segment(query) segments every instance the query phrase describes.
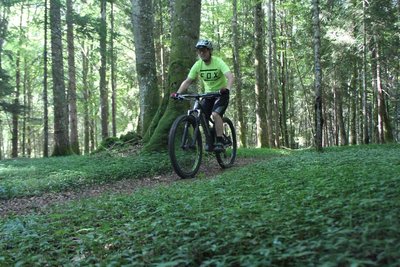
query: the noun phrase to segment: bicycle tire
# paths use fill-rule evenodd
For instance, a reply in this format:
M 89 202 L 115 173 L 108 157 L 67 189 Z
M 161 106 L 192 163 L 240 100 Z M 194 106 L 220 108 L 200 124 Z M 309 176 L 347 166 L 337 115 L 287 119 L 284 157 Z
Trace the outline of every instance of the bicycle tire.
M 224 146 L 224 151 L 220 152 L 216 152 L 216 158 L 221 168 L 227 168 L 231 167 L 234 163 L 236 158 L 237 148 L 236 132 L 232 122 L 229 118 L 224 117 L 223 120 L 223 135 L 225 139 L 229 141 L 229 144 Z
M 195 137 L 194 130 L 197 124 L 195 117 L 188 115 L 180 115 L 174 122 L 170 130 L 168 140 L 168 152 L 173 169 L 182 179 L 193 178 L 197 173 L 201 164 L 202 156 L 202 141 L 200 132 L 199 131 Z

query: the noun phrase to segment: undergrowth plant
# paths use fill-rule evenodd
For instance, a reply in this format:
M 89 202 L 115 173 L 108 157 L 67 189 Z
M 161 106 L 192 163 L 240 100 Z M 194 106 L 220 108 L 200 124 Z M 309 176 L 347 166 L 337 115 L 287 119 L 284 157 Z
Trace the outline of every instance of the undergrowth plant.
M 46 192 L 58 192 L 68 190 L 74 190 L 86 186 L 102 184 L 124 179 L 136 179 L 151 176 L 170 171 L 170 164 L 167 155 L 162 153 L 137 155 L 131 156 L 117 156 L 107 153 L 101 153 L 97 155 L 85 156 L 76 156 L 60 157 L 37 159 L 29 159 L 7 160 L 0 161 L 0 199 L 6 199 L 25 196 L 40 195 Z
M 0 220 L 0 265 L 41 266 L 256 266 L 400 266 L 400 147 L 396 145 L 340 148 L 329 149 L 322 153 L 311 151 L 299 151 L 284 157 L 276 157 L 238 169 L 234 169 L 212 179 L 195 179 L 149 189 L 143 189 L 131 195 L 111 194 L 96 198 L 72 202 L 54 207 L 46 213 L 26 216 L 12 216 Z

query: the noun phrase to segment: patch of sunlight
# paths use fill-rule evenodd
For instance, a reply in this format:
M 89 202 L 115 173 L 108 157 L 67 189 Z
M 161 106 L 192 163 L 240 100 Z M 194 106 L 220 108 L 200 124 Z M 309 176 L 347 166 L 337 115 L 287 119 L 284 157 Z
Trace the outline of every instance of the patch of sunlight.
M 339 45 L 352 45 L 355 43 L 355 39 L 354 38 L 351 34 L 351 32 L 344 30 L 346 29 L 336 28 L 329 28 L 325 36 L 332 42 Z
M 24 167 L 18 166 L 13 166 L 5 164 L 0 164 L 0 179 L 3 179 L 11 177 L 16 174 L 24 176 L 24 175 L 34 171 L 36 170 L 36 167 L 31 165 L 29 166 Z

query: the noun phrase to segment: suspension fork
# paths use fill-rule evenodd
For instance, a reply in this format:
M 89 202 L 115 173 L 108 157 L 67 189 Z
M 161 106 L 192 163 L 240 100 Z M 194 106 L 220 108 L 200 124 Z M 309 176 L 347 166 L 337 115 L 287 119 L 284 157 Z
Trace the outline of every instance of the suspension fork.
M 181 144 L 181 148 L 184 149 L 188 148 L 192 148 L 196 147 L 196 142 L 198 137 L 199 131 L 199 125 L 198 118 L 189 115 L 188 119 L 189 118 L 192 118 L 186 121 L 183 134 L 182 137 Z M 187 144 L 188 138 L 188 132 L 190 127 L 192 123 L 191 120 L 195 121 L 194 122 L 194 126 L 193 139 L 192 139 L 190 144 Z

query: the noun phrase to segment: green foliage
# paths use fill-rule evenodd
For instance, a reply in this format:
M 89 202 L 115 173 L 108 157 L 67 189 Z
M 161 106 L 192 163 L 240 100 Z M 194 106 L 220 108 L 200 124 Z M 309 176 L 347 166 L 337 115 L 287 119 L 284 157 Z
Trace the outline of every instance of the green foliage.
M 169 130 L 171 126 L 174 121 L 182 112 L 184 104 L 175 102 L 169 101 L 165 113 L 161 117 L 155 129 L 148 142 L 145 146 L 144 149 L 145 152 L 158 151 L 166 151 L 168 142 L 168 136 Z
M 311 151 L 296 151 L 285 157 L 278 157 L 246 167 L 227 172 L 215 179 L 205 179 L 142 190 L 130 196 L 113 195 L 56 206 L 46 214 L 4 218 L 0 220 L 0 265 L 49 266 L 69 265 L 86 266 L 248 266 L 398 266 L 400 262 L 400 175 L 399 146 L 374 146 L 327 149 L 325 154 Z
M 167 156 L 163 154 L 132 156 L 125 157 L 117 156 L 112 156 L 108 153 L 101 153 L 90 156 L 77 156 L 59 157 L 40 159 L 30 159 L 4 160 L 0 162 L 0 199 L 7 199 L 22 196 L 40 195 L 46 192 L 57 192 L 74 189 L 95 184 L 103 184 L 124 179 L 136 179 L 142 177 L 158 174 L 170 169 L 170 164 Z
M 140 143 L 142 138 L 136 133 L 132 131 L 131 131 L 126 134 L 121 135 L 118 139 L 118 137 L 109 137 L 102 141 L 99 147 L 96 151 L 96 153 L 110 149 L 119 149 L 128 147 L 136 145 Z
M 134 145 L 140 142 L 141 138 L 138 134 L 132 131 L 129 132 L 120 136 L 120 140 L 125 143 L 133 144 Z
M 0 68 L 0 107 L 2 110 L 9 111 L 13 110 L 13 105 L 10 103 L 6 101 L 3 100 L 12 93 L 13 88 L 10 82 L 11 78 L 7 73 L 5 70 Z
M 104 150 L 106 148 L 111 148 L 115 146 L 116 145 L 122 145 L 123 143 L 119 138 L 115 137 L 109 137 L 107 138 L 101 142 L 99 150 Z
M 261 158 L 265 159 L 279 156 L 290 155 L 292 152 L 292 150 L 288 150 L 270 149 L 243 149 L 243 148 L 238 150 L 237 154 L 239 157 L 246 158 Z

